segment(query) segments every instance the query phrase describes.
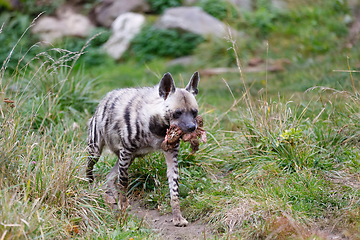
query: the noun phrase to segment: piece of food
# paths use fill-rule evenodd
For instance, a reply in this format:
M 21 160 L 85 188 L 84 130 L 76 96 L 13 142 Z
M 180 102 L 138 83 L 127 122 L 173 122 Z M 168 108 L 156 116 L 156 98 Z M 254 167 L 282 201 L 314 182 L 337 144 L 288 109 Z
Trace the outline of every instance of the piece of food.
M 183 133 L 179 127 L 175 125 L 171 125 L 169 129 L 168 128 L 167 133 L 165 137 L 165 140 L 162 142 L 161 147 L 164 151 L 167 151 L 173 149 L 180 140 L 180 139 L 183 134 Z
M 167 132 L 166 137 L 165 135 L 165 140 L 162 142 L 161 147 L 164 151 L 167 151 L 173 149 L 181 139 L 185 142 L 190 142 L 190 143 L 192 150 L 191 154 L 193 154 L 197 151 L 199 150 L 199 143 L 198 136 L 202 142 L 206 143 L 207 141 L 206 131 L 203 128 L 203 120 L 202 116 L 198 115 L 195 119 L 197 123 L 198 127 L 197 128 L 194 132 L 190 133 L 184 133 L 179 127 L 175 125 L 171 125 Z

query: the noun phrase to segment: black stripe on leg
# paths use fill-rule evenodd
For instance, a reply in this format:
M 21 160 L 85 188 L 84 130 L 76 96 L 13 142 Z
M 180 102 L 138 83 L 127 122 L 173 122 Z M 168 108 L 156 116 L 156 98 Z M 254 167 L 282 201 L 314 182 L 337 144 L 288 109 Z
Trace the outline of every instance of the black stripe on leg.
M 94 126 L 93 137 L 93 141 L 94 143 L 97 142 L 97 128 L 96 121 L 97 120 L 93 119 L 94 123 L 93 121 Z

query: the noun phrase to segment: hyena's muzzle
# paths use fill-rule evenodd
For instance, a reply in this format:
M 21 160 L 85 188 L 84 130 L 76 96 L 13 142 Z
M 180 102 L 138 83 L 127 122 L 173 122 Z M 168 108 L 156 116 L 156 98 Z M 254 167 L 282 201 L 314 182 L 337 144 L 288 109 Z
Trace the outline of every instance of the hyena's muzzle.
M 195 118 L 197 115 L 197 111 L 194 109 L 189 111 L 183 110 L 176 110 L 173 117 L 174 117 L 173 121 L 171 121 L 171 125 L 175 125 L 179 127 L 184 133 L 190 133 L 196 130 L 197 126 L 197 124 L 195 120 Z

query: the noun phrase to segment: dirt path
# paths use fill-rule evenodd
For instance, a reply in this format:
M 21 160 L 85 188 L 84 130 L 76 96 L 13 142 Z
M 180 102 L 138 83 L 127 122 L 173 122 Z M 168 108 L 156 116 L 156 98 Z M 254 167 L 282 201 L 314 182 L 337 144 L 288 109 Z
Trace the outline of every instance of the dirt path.
M 142 207 L 136 202 L 131 204 L 130 213 L 131 214 L 135 215 L 139 218 L 144 220 L 148 226 L 156 232 L 161 233 L 162 239 L 169 240 L 207 239 L 211 238 L 212 235 L 210 230 L 206 225 L 195 222 L 190 223 L 186 228 L 180 227 L 175 227 L 172 222 L 172 215 L 170 214 L 160 215 L 158 210 L 149 210 Z

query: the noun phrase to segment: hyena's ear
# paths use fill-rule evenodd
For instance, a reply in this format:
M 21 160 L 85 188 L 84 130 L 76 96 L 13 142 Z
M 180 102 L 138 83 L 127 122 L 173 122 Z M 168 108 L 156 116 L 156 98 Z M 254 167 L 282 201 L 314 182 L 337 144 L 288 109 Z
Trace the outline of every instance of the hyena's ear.
M 191 78 L 188 84 L 185 89 L 189 92 L 193 94 L 195 97 L 198 93 L 198 89 L 199 75 L 198 71 L 196 71 Z
M 170 73 L 166 73 L 161 80 L 159 86 L 159 93 L 160 97 L 164 98 L 164 100 L 166 100 L 170 93 L 174 93 L 175 91 L 176 90 L 174 81 Z

